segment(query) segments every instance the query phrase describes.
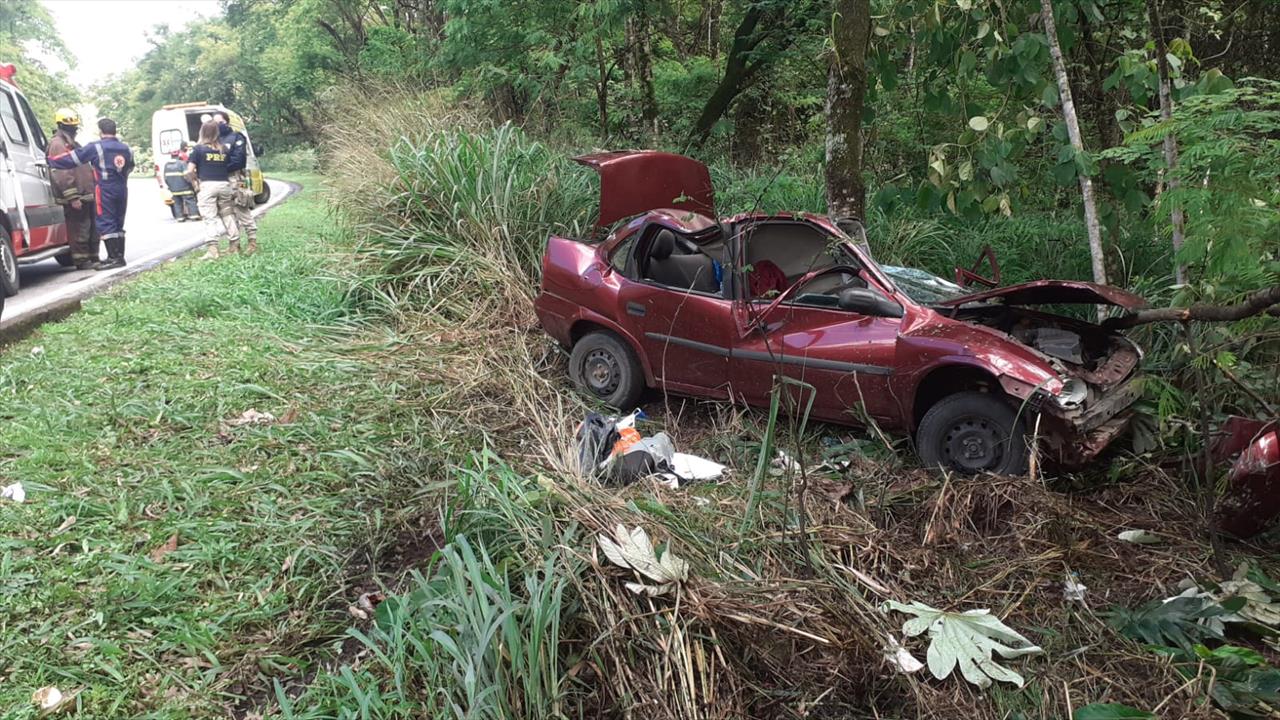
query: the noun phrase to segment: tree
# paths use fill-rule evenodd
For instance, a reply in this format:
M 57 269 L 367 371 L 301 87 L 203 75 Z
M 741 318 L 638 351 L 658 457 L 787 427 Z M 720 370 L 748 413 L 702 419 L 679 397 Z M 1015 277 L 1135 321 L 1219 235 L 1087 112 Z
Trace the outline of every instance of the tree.
M 1062 115 L 1067 127 L 1072 148 L 1077 156 L 1083 156 L 1085 152 L 1066 67 L 1057 33 L 1051 0 L 1041 0 L 1041 12 L 1060 98 Z M 1105 262 L 1097 207 L 1092 179 L 1087 172 L 1080 172 L 1078 176 L 1088 237 L 1094 282 L 1107 284 Z
M 838 0 L 832 23 L 833 50 L 828 75 L 826 106 L 827 124 L 825 180 L 828 212 L 838 218 L 865 218 L 865 186 L 863 176 L 863 150 L 864 142 L 862 123 L 867 86 L 866 58 L 871 36 L 871 13 L 870 0 Z
M 1159 0 L 1145 0 L 1152 36 L 1154 40 L 1156 60 L 1158 72 L 1158 96 L 1160 117 L 1163 122 L 1172 118 L 1172 95 L 1168 46 L 1165 40 L 1164 29 L 1159 10 Z M 1170 189 L 1176 190 L 1179 180 L 1172 170 L 1176 168 L 1178 152 L 1176 137 L 1170 132 L 1163 137 L 1162 145 L 1165 163 L 1171 171 L 1167 179 Z M 1182 208 L 1175 206 L 1170 210 L 1172 237 L 1171 243 L 1175 256 L 1180 252 L 1184 239 L 1184 220 Z M 1175 260 L 1175 280 L 1179 285 L 1186 282 L 1185 266 Z

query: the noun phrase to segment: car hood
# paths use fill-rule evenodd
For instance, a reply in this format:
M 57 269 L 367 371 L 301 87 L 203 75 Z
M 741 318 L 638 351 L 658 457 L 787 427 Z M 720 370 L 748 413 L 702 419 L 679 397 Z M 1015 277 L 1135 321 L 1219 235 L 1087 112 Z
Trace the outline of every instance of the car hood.
M 654 151 L 617 151 L 592 154 L 573 158 L 576 162 L 594 169 L 600 176 L 600 194 L 598 226 L 608 226 L 624 218 L 663 208 L 677 208 L 715 217 L 713 189 L 708 168 L 700 162 L 677 154 Z
M 941 306 L 955 307 L 974 302 L 999 300 L 1008 305 L 1079 304 L 1112 305 L 1129 310 L 1139 309 L 1148 305 L 1144 298 L 1116 287 L 1081 281 L 1051 280 L 1039 280 L 1010 286 L 996 288 L 936 303 Z

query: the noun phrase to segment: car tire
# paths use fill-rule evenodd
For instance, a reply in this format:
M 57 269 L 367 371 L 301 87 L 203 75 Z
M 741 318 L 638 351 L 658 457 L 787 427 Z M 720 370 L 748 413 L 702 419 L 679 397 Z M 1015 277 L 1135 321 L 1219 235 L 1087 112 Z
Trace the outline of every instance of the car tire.
M 271 199 L 271 188 L 264 178 L 262 185 L 262 192 L 254 196 L 255 206 L 260 206 L 266 204 Z
M 639 361 L 632 349 L 620 338 L 609 332 L 598 331 L 586 335 L 575 344 L 571 353 L 569 372 L 571 378 L 581 391 L 601 400 L 606 404 L 620 410 L 629 410 L 636 405 L 645 387 L 644 373 Z
M 1002 395 L 972 391 L 966 391 L 944 397 L 927 411 L 917 430 L 916 443 L 920 460 L 926 468 L 941 469 L 963 475 L 971 475 L 988 472 L 1000 475 L 1021 475 L 1027 471 L 1029 460 L 1025 422 Z
M 20 288 L 20 276 L 16 258 L 10 241 L 7 236 L 4 242 L 0 242 L 0 284 L 5 295 L 9 297 L 16 295 Z
M 67 251 L 55 256 L 55 260 L 59 266 L 66 268 L 74 267 L 75 263 L 74 259 L 69 251 Z

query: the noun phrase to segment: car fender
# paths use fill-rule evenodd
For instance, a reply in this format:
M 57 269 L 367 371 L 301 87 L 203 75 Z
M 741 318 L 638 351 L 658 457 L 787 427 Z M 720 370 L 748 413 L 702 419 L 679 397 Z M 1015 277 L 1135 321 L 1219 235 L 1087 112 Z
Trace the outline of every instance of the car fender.
M 568 323 L 568 336 L 572 339 L 575 335 L 580 337 L 586 333 L 579 330 L 583 324 L 600 327 L 611 332 L 624 340 L 629 346 L 641 364 L 647 385 L 651 387 L 655 387 L 656 381 L 647 358 L 638 340 L 616 322 L 601 314 L 580 306 Z

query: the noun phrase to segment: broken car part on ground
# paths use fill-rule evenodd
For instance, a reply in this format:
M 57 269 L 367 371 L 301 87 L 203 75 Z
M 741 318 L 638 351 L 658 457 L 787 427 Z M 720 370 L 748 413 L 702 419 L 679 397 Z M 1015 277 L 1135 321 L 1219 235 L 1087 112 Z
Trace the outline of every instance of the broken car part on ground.
M 1044 280 L 974 293 L 922 270 L 879 265 L 868 255 L 862 226 L 805 213 L 773 215 L 750 213 L 717 220 L 709 170 L 696 160 L 660 151 L 598 153 L 577 159 L 600 174 L 600 232 L 612 228 L 601 241 L 550 236 L 544 256 L 541 291 L 534 304 L 542 327 L 571 353 L 570 374 L 581 387 L 614 407 L 631 408 L 646 387 L 692 396 L 767 405 L 776 374 L 800 379 L 818 388 L 812 416 L 835 423 L 862 424 L 869 419 L 885 429 L 912 433 L 922 462 L 963 472 L 1020 473 L 1029 465 L 1028 435 L 1037 432 L 1042 449 L 1063 465 L 1076 466 L 1092 460 L 1127 427 L 1139 389 L 1140 350 L 1132 342 L 1093 323 L 1029 309 L 1036 305 L 1095 304 L 1133 309 L 1146 305 L 1142 298 L 1119 289 L 1086 282 Z

